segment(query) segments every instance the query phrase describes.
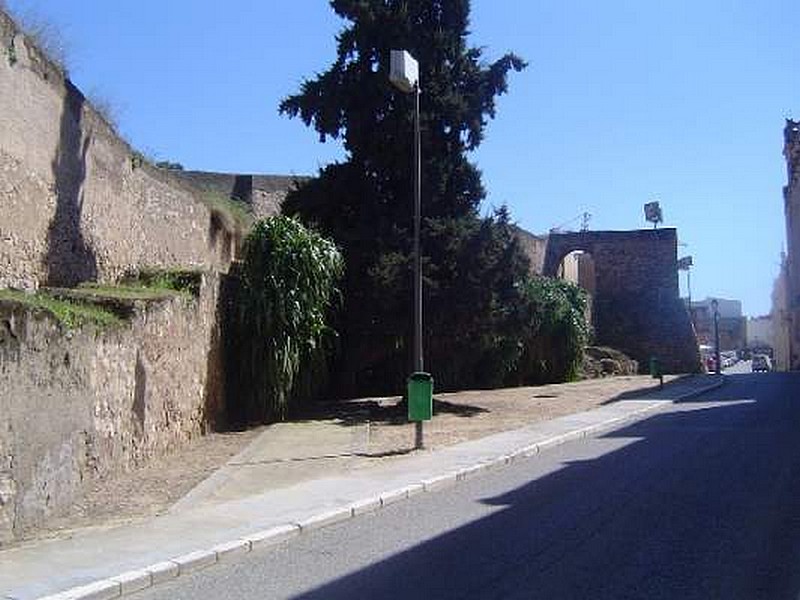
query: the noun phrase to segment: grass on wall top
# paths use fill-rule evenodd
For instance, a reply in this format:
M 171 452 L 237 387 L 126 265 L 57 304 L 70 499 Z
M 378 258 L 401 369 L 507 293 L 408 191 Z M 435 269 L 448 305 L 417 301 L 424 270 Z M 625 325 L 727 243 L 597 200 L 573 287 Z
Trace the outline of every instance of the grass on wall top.
M 6 301 L 48 313 L 60 324 L 69 330 L 88 324 L 105 327 L 121 323 L 134 312 L 134 303 L 138 301 L 153 302 L 179 297 L 198 297 L 203 274 L 194 271 L 180 270 L 154 270 L 141 272 L 125 280 L 119 285 L 112 285 L 86 282 L 75 288 L 63 289 L 41 289 L 34 293 L 0 288 L 0 302 Z
M 83 325 L 90 324 L 102 327 L 106 327 L 118 324 L 122 321 L 116 314 L 95 304 L 57 298 L 44 291 L 40 291 L 33 294 L 21 291 L 2 289 L 0 293 L 0 302 L 7 301 L 33 309 L 43 311 L 49 314 L 60 324 L 70 330 L 74 329 Z

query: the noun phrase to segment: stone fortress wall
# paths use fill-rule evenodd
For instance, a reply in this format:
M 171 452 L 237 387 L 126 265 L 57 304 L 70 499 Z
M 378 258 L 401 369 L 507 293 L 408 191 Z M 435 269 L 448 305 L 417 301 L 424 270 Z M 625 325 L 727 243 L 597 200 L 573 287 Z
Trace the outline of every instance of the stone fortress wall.
M 203 192 L 191 179 L 153 166 L 124 141 L 54 64 L 23 34 L 10 17 L 0 11 L 0 287 L 32 291 L 49 286 L 67 287 L 88 281 L 114 284 L 123 275 L 151 269 L 193 270 L 203 279 L 197 294 L 137 303 L 131 315 L 120 324 L 106 329 L 88 325 L 69 331 L 43 312 L 18 301 L 0 300 L 0 545 L 69 508 L 76 497 L 98 477 L 130 468 L 179 445 L 208 428 L 224 409 L 222 348 L 218 317 L 220 286 L 235 251 L 237 234 L 203 198 Z M 257 194 L 262 215 L 273 210 L 269 196 Z M 267 192 L 280 195 L 276 180 Z
M 677 258 L 677 234 L 675 229 L 667 228 L 626 231 L 607 231 L 553 232 L 545 236 L 537 236 L 517 227 L 515 233 L 522 248 L 530 260 L 532 273 L 553 277 L 562 275 L 571 280 L 579 280 L 577 270 L 591 272 L 589 280 L 579 283 L 590 292 L 590 311 L 596 344 L 612 346 L 639 362 L 640 370 L 647 371 L 651 357 L 659 358 L 666 372 L 695 372 L 701 368 L 696 335 L 688 311 L 679 296 Z M 559 273 L 562 263 L 575 251 L 585 252 L 576 263 L 564 262 L 564 268 L 572 267 L 573 275 Z
M 522 250 L 529 259 L 531 272 L 537 274 L 543 274 L 545 256 L 547 247 L 548 236 L 538 236 L 527 231 L 515 225 L 513 231 Z
M 230 256 L 232 239 L 216 225 L 211 211 L 198 199 L 197 192 L 185 180 L 149 165 L 143 157 L 122 140 L 85 98 L 18 28 L 9 17 L 0 12 L 0 206 L 0 287 L 35 288 L 43 284 L 71 285 L 84 280 L 113 281 L 128 270 L 151 267 L 223 268 Z
M 277 214 L 290 189 L 307 180 L 309 178 L 298 176 L 237 174 L 192 171 L 174 171 L 174 175 L 189 182 L 203 194 L 209 194 L 213 196 L 235 200 L 246 204 L 252 212 L 255 218 L 260 219 Z
M 176 293 L 155 301 L 132 303 L 133 314 L 117 326 L 84 326 L 68 332 L 49 314 L 10 303 L 0 303 L 0 546 L 68 511 L 84 489 L 99 478 L 142 465 L 150 458 L 175 449 L 206 430 L 222 412 L 224 376 L 216 309 L 220 275 L 203 274 L 198 296 Z
M 581 251 L 590 253 L 594 268 L 594 291 L 592 299 L 592 319 L 597 343 L 618 349 L 639 362 L 640 370 L 647 370 L 650 358 L 657 357 L 666 373 L 696 372 L 701 368 L 697 342 L 687 309 L 679 296 L 677 260 L 677 234 L 674 228 L 655 229 L 627 231 L 587 231 L 572 233 L 552 233 L 548 236 L 542 274 L 555 277 L 562 261 L 570 252 Z

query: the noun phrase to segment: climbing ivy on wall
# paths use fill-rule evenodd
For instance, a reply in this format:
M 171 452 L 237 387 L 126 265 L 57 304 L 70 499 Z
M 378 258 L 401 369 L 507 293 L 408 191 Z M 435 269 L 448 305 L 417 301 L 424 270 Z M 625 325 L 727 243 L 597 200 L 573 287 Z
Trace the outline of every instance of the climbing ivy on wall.
M 325 377 L 329 352 L 335 333 L 328 325 L 328 317 L 339 296 L 337 286 L 344 269 L 343 260 L 335 244 L 291 218 L 279 216 L 257 222 L 245 240 L 238 290 L 232 308 L 232 336 L 237 385 L 234 400 L 240 403 L 239 411 L 248 422 L 284 420 L 293 406 L 312 396 Z

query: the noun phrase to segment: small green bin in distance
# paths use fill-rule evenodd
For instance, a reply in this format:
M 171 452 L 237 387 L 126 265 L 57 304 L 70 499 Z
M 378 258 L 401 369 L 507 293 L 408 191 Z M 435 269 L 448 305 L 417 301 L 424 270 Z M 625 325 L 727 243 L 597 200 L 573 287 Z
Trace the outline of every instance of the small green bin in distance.
M 662 375 L 661 365 L 659 359 L 655 357 L 650 357 L 650 374 L 652 378 L 660 378 Z
M 408 417 L 409 421 L 423 421 L 432 419 L 432 407 L 433 379 L 430 373 L 422 372 L 415 372 L 410 375 L 407 381 L 408 405 Z

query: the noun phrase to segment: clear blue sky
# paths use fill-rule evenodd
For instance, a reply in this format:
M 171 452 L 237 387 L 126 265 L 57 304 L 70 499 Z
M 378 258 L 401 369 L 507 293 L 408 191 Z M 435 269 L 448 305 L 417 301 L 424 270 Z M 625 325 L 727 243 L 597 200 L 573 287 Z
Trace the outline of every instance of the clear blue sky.
M 485 47 L 489 61 L 512 49 L 530 62 L 528 70 L 511 77 L 510 93 L 499 101 L 497 119 L 490 124 L 484 144 L 473 157 L 483 171 L 489 206 L 506 203 L 521 226 L 538 234 L 590 211 L 592 229 L 643 228 L 642 203 L 658 198 L 662 203 L 666 226 L 676 226 L 684 246 L 678 251 L 693 254 L 692 297 L 716 296 L 742 300 L 746 315 L 766 314 L 785 238 L 782 191 L 787 175 L 781 151 L 784 117 L 800 117 L 800 40 L 796 0 L 730 1 L 543 1 L 473 0 L 472 43 Z M 301 80 L 325 69 L 335 55 L 334 35 L 342 25 L 324 0 L 265 1 L 261 0 L 140 0 L 131 3 L 102 0 L 6 0 L 14 13 L 37 15 L 55 24 L 67 42 L 71 77 L 84 92 L 106 98 L 118 108 L 120 128 L 133 145 L 161 159 L 177 161 L 192 169 L 306 175 L 342 154 L 336 144 L 319 144 L 316 135 L 298 122 L 277 115 L 280 98 L 297 90 Z

